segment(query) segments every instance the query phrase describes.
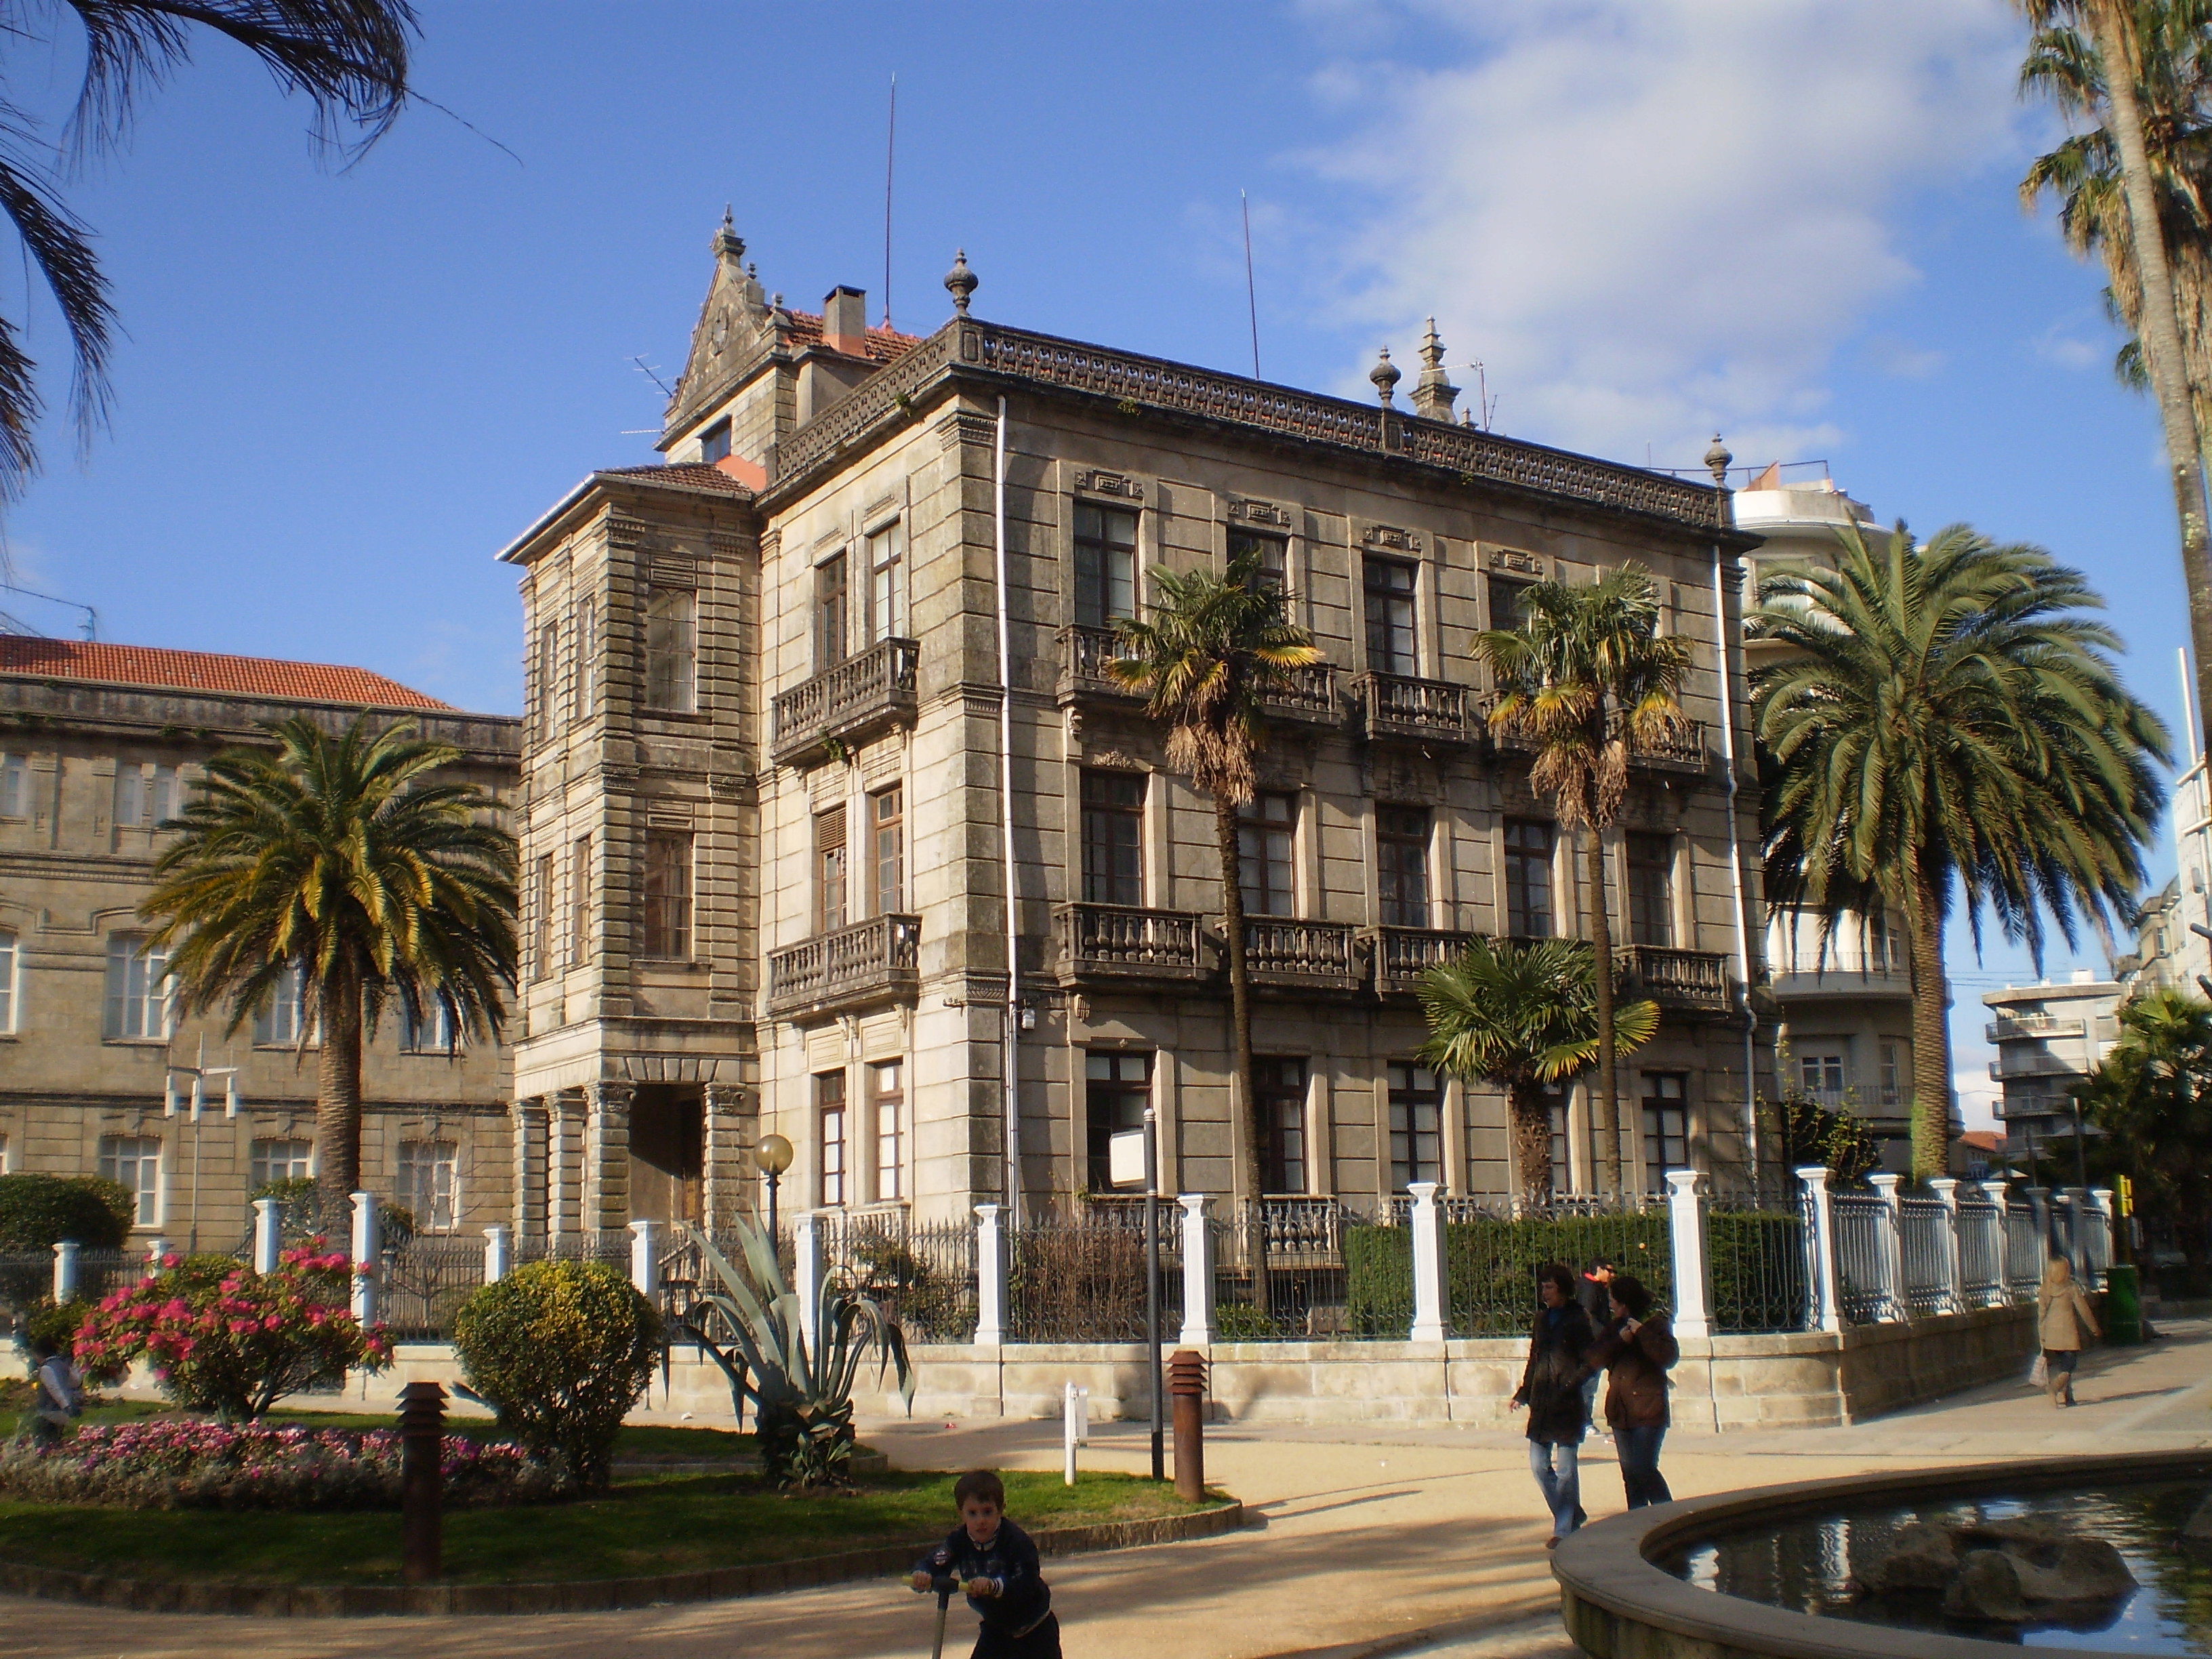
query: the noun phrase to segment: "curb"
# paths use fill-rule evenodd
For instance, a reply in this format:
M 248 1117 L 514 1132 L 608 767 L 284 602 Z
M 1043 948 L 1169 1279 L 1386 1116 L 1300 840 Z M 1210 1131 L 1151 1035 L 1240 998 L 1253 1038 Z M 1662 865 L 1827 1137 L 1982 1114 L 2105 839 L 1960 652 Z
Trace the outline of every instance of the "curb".
M 0 1593 L 139 1612 L 306 1618 L 417 1615 L 486 1615 L 608 1611 L 664 1604 L 740 1598 L 904 1573 L 933 1538 L 915 1542 L 801 1559 L 642 1577 L 507 1584 L 344 1585 L 258 1586 L 232 1583 L 126 1579 L 0 1561 Z M 1030 1534 L 1042 1556 L 1063 1556 L 1211 1537 L 1242 1528 L 1252 1522 L 1241 1502 L 1193 1514 L 1039 1530 Z

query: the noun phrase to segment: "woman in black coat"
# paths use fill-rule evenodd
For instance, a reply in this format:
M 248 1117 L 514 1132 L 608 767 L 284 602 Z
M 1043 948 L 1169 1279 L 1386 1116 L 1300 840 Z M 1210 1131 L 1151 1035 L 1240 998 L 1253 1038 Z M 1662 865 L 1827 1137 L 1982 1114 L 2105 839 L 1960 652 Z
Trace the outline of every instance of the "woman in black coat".
M 1532 1326 L 1528 1358 L 1521 1386 L 1511 1399 L 1512 1409 L 1527 1408 L 1531 1468 L 1553 1517 L 1552 1546 L 1579 1526 L 1583 1517 L 1579 1504 L 1578 1454 L 1589 1420 L 1582 1385 L 1583 1361 L 1595 1337 L 1591 1324 L 1577 1299 L 1575 1275 L 1565 1265 L 1554 1262 L 1538 1269 L 1539 1308 Z

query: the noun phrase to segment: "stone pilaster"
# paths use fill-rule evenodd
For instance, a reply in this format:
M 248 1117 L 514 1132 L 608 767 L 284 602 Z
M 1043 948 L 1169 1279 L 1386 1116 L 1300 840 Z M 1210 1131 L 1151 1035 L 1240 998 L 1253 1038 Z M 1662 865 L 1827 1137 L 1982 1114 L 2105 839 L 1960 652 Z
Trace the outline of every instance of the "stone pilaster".
M 704 1088 L 702 1208 L 705 1225 L 711 1230 L 729 1229 L 751 1194 L 751 1173 L 747 1157 L 757 1137 L 757 1101 L 753 1091 L 737 1085 L 713 1082 Z
M 543 1239 L 551 1231 L 550 1114 L 544 1097 L 530 1097 L 515 1101 L 511 1109 L 513 1143 L 514 1237 L 519 1241 Z
M 545 1097 L 548 1103 L 547 1208 L 549 1232 L 555 1234 L 573 1234 L 583 1229 L 585 1212 L 581 1199 L 584 1164 L 583 1147 L 586 1104 L 582 1089 L 564 1089 Z
M 605 1231 L 623 1230 L 629 1219 L 629 1170 L 630 1109 L 635 1090 L 630 1081 L 609 1079 L 587 1086 L 583 1180 L 584 1230 Z

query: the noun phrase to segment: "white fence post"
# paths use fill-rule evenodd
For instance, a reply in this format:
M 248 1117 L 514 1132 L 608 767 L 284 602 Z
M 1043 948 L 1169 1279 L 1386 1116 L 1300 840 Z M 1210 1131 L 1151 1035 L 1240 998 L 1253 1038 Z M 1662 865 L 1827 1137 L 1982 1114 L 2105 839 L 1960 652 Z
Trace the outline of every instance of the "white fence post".
M 55 1259 L 52 1277 L 52 1297 L 57 1304 L 68 1303 L 75 1297 L 79 1278 L 79 1245 L 76 1241 L 64 1240 L 56 1243 L 52 1247 Z
M 161 1271 L 164 1259 L 170 1252 L 169 1240 L 157 1237 L 149 1241 L 146 1249 L 147 1268 L 149 1273 L 158 1273 Z
M 1960 1183 L 1954 1177 L 1931 1177 L 1928 1183 L 1945 1208 L 1944 1243 L 1948 1284 L 1946 1311 L 1954 1314 L 1964 1311 L 1965 1303 L 1960 1230 L 1960 1211 L 1957 1192 Z
M 1409 1223 L 1414 1309 L 1409 1339 L 1413 1342 L 1441 1343 L 1446 1340 L 1449 1328 L 1449 1289 L 1442 1212 L 1437 1202 L 1438 1182 L 1412 1182 L 1407 1188 L 1414 1201 Z
M 1006 1278 L 1004 1237 L 1000 1220 L 1001 1206 L 994 1203 L 975 1206 L 977 1218 L 975 1246 L 978 1322 L 973 1341 L 975 1346 L 996 1348 L 1005 1341 Z
M 1090 1390 L 1070 1381 L 1064 1384 L 1063 1399 L 1064 1483 L 1071 1487 L 1077 1483 L 1077 1447 L 1089 1443 L 1088 1422 L 1088 1407 Z
M 811 1210 L 799 1212 L 793 1223 L 794 1269 L 793 1290 L 798 1300 L 801 1334 L 811 1363 L 818 1363 L 820 1357 L 817 1317 L 823 1270 L 823 1257 L 818 1212 Z
M 365 1190 L 351 1194 L 352 1223 L 351 1245 L 352 1274 L 351 1312 L 364 1328 L 376 1322 L 379 1301 L 377 1282 L 380 1249 L 380 1214 L 377 1198 Z
M 2108 1188 L 2094 1188 L 2088 1191 L 2089 1206 L 2087 1219 L 2091 1233 L 2087 1253 L 2100 1287 L 2105 1282 L 2106 1272 L 2113 1259 L 2115 1219 L 2113 1211 L 2113 1192 Z
M 487 1285 L 496 1284 L 505 1278 L 512 1268 L 512 1232 L 507 1225 L 501 1224 L 483 1229 L 485 1241 L 484 1281 Z
M 1805 1187 L 1811 1202 L 1808 1237 L 1809 1287 L 1813 1292 L 1812 1325 L 1824 1332 L 1839 1332 L 1843 1327 L 1838 1285 L 1834 1217 L 1826 1166 L 1798 1167 L 1794 1172 Z
M 1702 1339 L 1711 1336 L 1708 1253 L 1706 1248 L 1704 1203 L 1698 1190 L 1702 1173 L 1691 1168 L 1666 1170 L 1672 1248 L 1674 1310 L 1673 1329 L 1678 1336 Z
M 659 1266 L 661 1252 L 661 1223 L 652 1219 L 637 1219 L 628 1224 L 632 1237 L 629 1266 L 631 1282 L 640 1293 L 650 1299 L 656 1298 L 659 1286 Z
M 282 1245 L 282 1203 L 274 1197 L 253 1200 L 254 1223 L 252 1264 L 256 1273 L 267 1274 L 276 1273 L 281 1264 Z
M 1881 1256 L 1881 1281 L 1880 1288 L 1883 1322 L 1898 1322 L 1910 1317 L 1905 1298 L 1902 1255 L 1902 1216 L 1899 1188 L 1901 1177 L 1894 1172 L 1873 1173 L 1869 1178 L 1884 1206 Z
M 1203 1193 L 1178 1195 L 1182 1211 L 1183 1297 L 1183 1321 L 1177 1341 L 1182 1347 L 1206 1348 L 1217 1340 L 1214 1289 L 1215 1282 L 1212 1236 L 1206 1212 L 1210 1197 Z

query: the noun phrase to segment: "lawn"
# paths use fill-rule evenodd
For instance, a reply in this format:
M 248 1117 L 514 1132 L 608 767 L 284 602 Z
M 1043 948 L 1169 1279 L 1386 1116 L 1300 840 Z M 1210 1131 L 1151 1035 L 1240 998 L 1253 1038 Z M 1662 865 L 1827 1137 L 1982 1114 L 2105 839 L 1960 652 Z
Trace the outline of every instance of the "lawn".
M 632 1424 L 622 1429 L 613 1453 L 617 1460 L 707 1462 L 749 1458 L 754 1451 L 752 1435 L 714 1428 Z M 285 1409 L 270 1412 L 264 1420 L 269 1424 L 364 1431 L 397 1429 L 397 1413 L 322 1412 Z M 159 1401 L 112 1399 L 88 1407 L 82 1420 L 88 1424 L 114 1424 L 144 1420 L 170 1413 L 173 1408 Z M 446 1430 L 449 1435 L 486 1442 L 501 1438 L 492 1418 L 448 1417 Z
M 454 1583 L 538 1582 L 656 1575 L 817 1556 L 900 1543 L 921 1547 L 953 1525 L 952 1473 L 893 1473 L 871 1475 L 849 1496 L 787 1498 L 748 1475 L 653 1475 L 619 1482 L 606 1498 L 562 1504 L 449 1511 L 443 1521 L 447 1578 Z M 399 1521 L 396 1512 L 295 1513 L 142 1510 L 0 1502 L 0 1560 L 137 1578 L 209 1579 L 259 1584 L 399 1583 Z M 1086 1472 L 1071 1489 L 1054 1474 L 1006 1474 L 1010 1516 L 1031 1528 L 1183 1514 L 1205 1506 L 1179 1500 L 1171 1486 L 1121 1474 Z M 714 1430 L 625 1430 L 629 1435 L 711 1436 Z

